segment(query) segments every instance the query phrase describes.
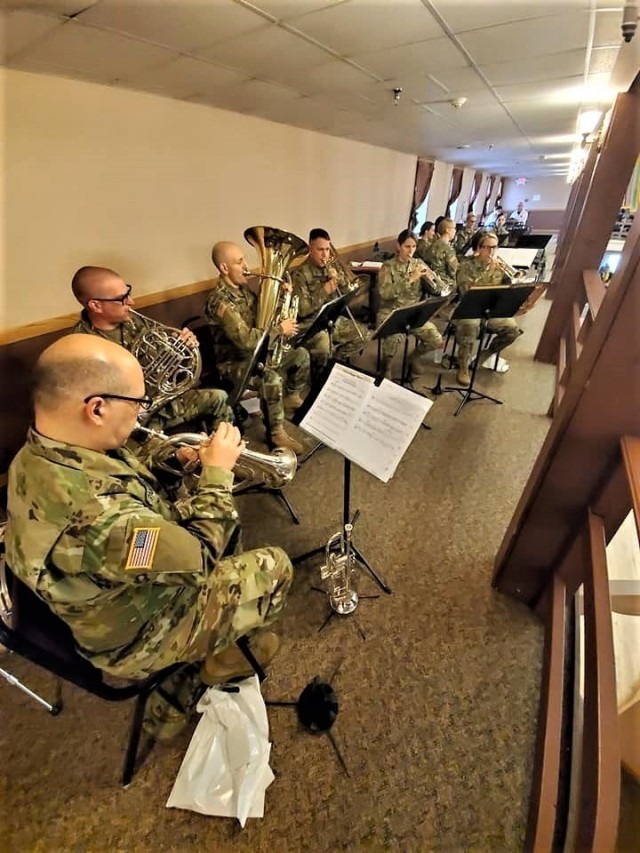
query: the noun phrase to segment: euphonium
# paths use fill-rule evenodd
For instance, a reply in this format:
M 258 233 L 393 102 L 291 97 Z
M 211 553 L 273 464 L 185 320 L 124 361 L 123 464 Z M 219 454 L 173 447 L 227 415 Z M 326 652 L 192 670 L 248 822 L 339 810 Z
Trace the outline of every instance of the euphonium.
M 287 291 L 281 286 L 286 280 L 285 273 L 294 259 L 307 253 L 309 247 L 302 239 L 289 232 L 269 226 L 255 226 L 245 230 L 244 237 L 258 252 L 261 262 L 261 270 L 258 277 L 263 278 L 259 294 L 256 327 L 264 330 L 278 327 L 284 319 L 291 319 L 293 308 L 291 297 L 286 301 Z M 278 335 L 271 341 L 268 362 L 269 367 L 278 367 L 286 350 L 290 348 L 290 344 L 279 340 L 282 336 Z M 280 362 L 273 358 L 274 350 Z
M 297 456 L 290 448 L 276 448 L 271 455 L 245 449 L 240 453 L 238 467 L 244 476 L 242 481 L 234 484 L 233 491 L 243 490 L 252 485 L 264 484 L 267 488 L 278 489 L 282 488 L 293 479 L 297 469 Z M 146 427 L 138 422 L 134 430 L 162 440 L 160 444 L 153 450 L 153 466 L 175 475 L 177 471 L 167 462 L 178 447 L 199 447 L 208 440 L 200 434 L 187 432 L 174 434 L 170 436 L 163 432 Z
M 202 368 L 201 354 L 198 347 L 190 347 L 180 336 L 180 330 L 165 326 L 131 309 L 129 312 L 142 319 L 149 325 L 142 329 L 132 343 L 131 352 L 141 365 L 145 380 L 146 394 L 153 399 L 153 405 L 143 413 L 143 417 L 146 421 L 167 402 L 193 387 L 199 379 Z
M 325 563 L 321 568 L 321 579 L 327 582 L 327 589 L 330 605 L 335 612 L 341 615 L 347 615 L 353 612 L 358 604 L 358 594 L 354 587 L 354 583 L 357 572 L 356 558 L 352 545 L 352 538 L 353 528 L 356 518 L 354 517 L 353 522 L 344 524 L 343 529 L 329 538 L 325 550 Z

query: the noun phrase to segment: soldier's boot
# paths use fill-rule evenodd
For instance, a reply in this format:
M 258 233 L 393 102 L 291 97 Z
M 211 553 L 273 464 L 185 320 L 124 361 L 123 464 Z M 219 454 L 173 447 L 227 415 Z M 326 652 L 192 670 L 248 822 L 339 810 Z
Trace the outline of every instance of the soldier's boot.
M 271 441 L 274 446 L 278 448 L 288 448 L 298 455 L 302 454 L 304 451 L 304 447 L 301 443 L 291 436 L 285 431 L 284 426 L 280 424 L 271 432 Z
M 428 368 L 426 360 L 427 351 L 416 347 L 410 361 L 410 374 L 412 377 L 424 374 Z
M 236 679 L 249 677 L 254 674 L 254 670 L 242 652 L 235 644 L 215 655 L 208 655 L 199 671 L 202 682 L 210 686 Z M 250 649 L 262 668 L 266 668 L 276 654 L 279 648 L 279 640 L 275 632 L 263 631 L 250 638 L 249 643 Z
M 391 380 L 392 379 L 391 362 L 393 360 L 383 358 L 381 364 L 381 373 L 383 378 Z
M 458 359 L 459 367 L 456 378 L 459 385 L 467 386 L 470 384 L 471 378 L 468 365 L 472 352 L 472 347 L 466 346 L 459 346 L 457 355 Z
M 293 414 L 297 409 L 301 407 L 304 401 L 300 393 L 296 391 L 297 392 L 292 392 L 284 396 L 283 402 L 286 415 L 287 414 Z

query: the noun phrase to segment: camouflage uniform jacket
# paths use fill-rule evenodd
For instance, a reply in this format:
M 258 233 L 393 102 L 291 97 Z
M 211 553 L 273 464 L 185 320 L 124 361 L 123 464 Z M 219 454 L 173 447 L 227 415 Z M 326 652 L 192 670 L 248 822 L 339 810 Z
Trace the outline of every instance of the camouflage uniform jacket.
M 417 247 L 415 253 L 415 257 L 427 262 L 426 258 L 427 252 L 429 247 L 433 241 L 433 238 L 428 239 L 420 238 L 417 243 Z
M 457 232 L 451 245 L 459 258 L 463 257 L 471 246 L 471 241 L 476 230 L 476 228 L 468 229 L 464 227 Z
M 378 275 L 378 286 L 381 302 L 380 307 L 381 313 L 412 305 L 420 301 L 422 297 L 422 285 L 420 279 L 410 281 L 410 271 L 414 264 L 400 261 L 397 256 L 383 263 Z
M 426 262 L 437 275 L 453 290 L 456 288 L 456 275 L 458 267 L 458 261 L 453 247 L 442 239 L 438 237 L 433 240 L 430 244 L 427 253 Z
M 30 429 L 27 441 L 10 466 L 8 493 L 7 562 L 16 575 L 49 604 L 53 611 L 69 625 L 81 650 L 96 666 L 123 675 L 145 670 L 145 663 L 178 635 L 188 636 L 195 618 L 208 603 L 207 580 L 239 524 L 231 495 L 232 473 L 216 467 L 206 467 L 193 493 L 171 504 L 153 475 L 126 449 L 102 453 L 54 441 Z M 143 559 L 134 559 L 134 543 L 139 541 L 140 529 L 149 531 L 156 548 Z
M 245 286 L 236 287 L 220 276 L 209 295 L 205 307 L 205 314 L 212 331 L 216 364 L 220 370 L 225 371 L 245 361 L 252 353 L 264 332 L 255 327 L 258 303 L 258 297 Z
M 470 288 L 493 287 L 503 285 L 511 285 L 511 280 L 494 261 L 484 264 L 476 255 L 461 261 L 457 275 L 457 283 L 459 292 L 462 297 Z
M 151 321 L 148 321 L 141 317 L 131 315 L 127 321 L 118 325 L 115 329 L 111 330 L 98 329 L 92 325 L 87 310 L 83 309 L 79 320 L 72 329 L 72 333 L 84 333 L 96 335 L 121 345 L 130 351 L 134 341 L 141 331 L 154 325 Z
M 299 305 L 298 314 L 300 331 L 302 332 L 309 328 L 317 313 L 324 304 L 337 297 L 338 293 L 328 294 L 323 287 L 327 281 L 327 274 L 325 268 L 318 267 L 308 259 L 292 272 L 293 295 L 299 297 Z M 346 292 L 348 288 L 340 271 L 338 270 L 337 283 L 342 292 Z

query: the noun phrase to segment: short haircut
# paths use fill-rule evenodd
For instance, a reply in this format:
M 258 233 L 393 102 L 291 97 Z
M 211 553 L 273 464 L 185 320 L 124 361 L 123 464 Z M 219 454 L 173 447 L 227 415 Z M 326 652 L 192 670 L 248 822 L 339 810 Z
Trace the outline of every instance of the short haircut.
M 432 221 L 425 221 L 421 228 L 419 233 L 420 237 L 421 237 L 435 225 Z
M 221 273 L 220 265 L 223 263 L 227 263 L 228 255 L 232 248 L 238 248 L 232 241 L 219 241 L 213 246 L 211 255 L 213 263 Z
M 455 224 L 453 220 L 445 218 L 442 218 L 437 227 L 437 234 L 441 236 L 448 230 L 453 227 L 455 227 Z
M 417 242 L 414 233 L 409 229 L 405 229 L 400 232 L 397 238 L 398 245 L 402 245 L 406 240 L 410 238 Z
M 497 242 L 498 240 L 497 236 L 493 230 L 478 230 L 473 236 L 471 244 L 473 251 L 479 249 L 483 241 L 488 237 L 494 238 Z
M 31 381 L 31 397 L 35 407 L 50 410 L 67 399 L 75 398 L 80 401 L 89 395 L 103 393 L 126 394 L 128 387 L 127 381 L 119 367 L 102 359 L 87 357 L 82 358 L 75 354 L 71 356 L 39 359 L 32 374 Z
M 325 229 L 319 228 L 314 228 L 310 230 L 308 239 L 309 243 L 319 239 L 330 241 L 331 239 L 329 233 Z
M 440 233 L 438 229 L 441 222 L 447 218 L 444 216 L 438 216 L 434 222 L 434 226 L 436 233 Z
M 73 293 L 78 302 L 84 306 L 92 297 L 91 291 L 95 282 L 106 277 L 119 277 L 118 273 L 108 268 L 92 266 L 85 266 L 78 269 L 75 273 L 72 279 L 71 285 Z

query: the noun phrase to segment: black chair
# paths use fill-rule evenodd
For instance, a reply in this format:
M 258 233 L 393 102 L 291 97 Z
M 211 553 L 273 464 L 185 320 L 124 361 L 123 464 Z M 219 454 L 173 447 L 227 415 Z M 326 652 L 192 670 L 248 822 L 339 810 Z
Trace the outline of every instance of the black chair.
M 59 679 L 69 682 L 102 699 L 118 702 L 136 698 L 131 721 L 128 742 L 123 764 L 122 785 L 128 787 L 133 777 L 147 699 L 157 689 L 166 701 L 180 712 L 185 711 L 170 695 L 163 691 L 161 685 L 171 674 L 195 664 L 176 663 L 142 680 L 127 682 L 117 686 L 108 682 L 106 674 L 95 667 L 79 653 L 70 628 L 34 593 L 13 574 L 0 555 L 0 586 L 2 593 L 0 612 L 0 644 L 57 677 L 56 700 L 51 705 L 26 687 L 14 676 L 0 669 L 0 673 L 11 683 L 45 706 L 54 717 L 63 710 Z M 245 636 L 236 642 L 262 682 L 266 675 L 250 650 Z

